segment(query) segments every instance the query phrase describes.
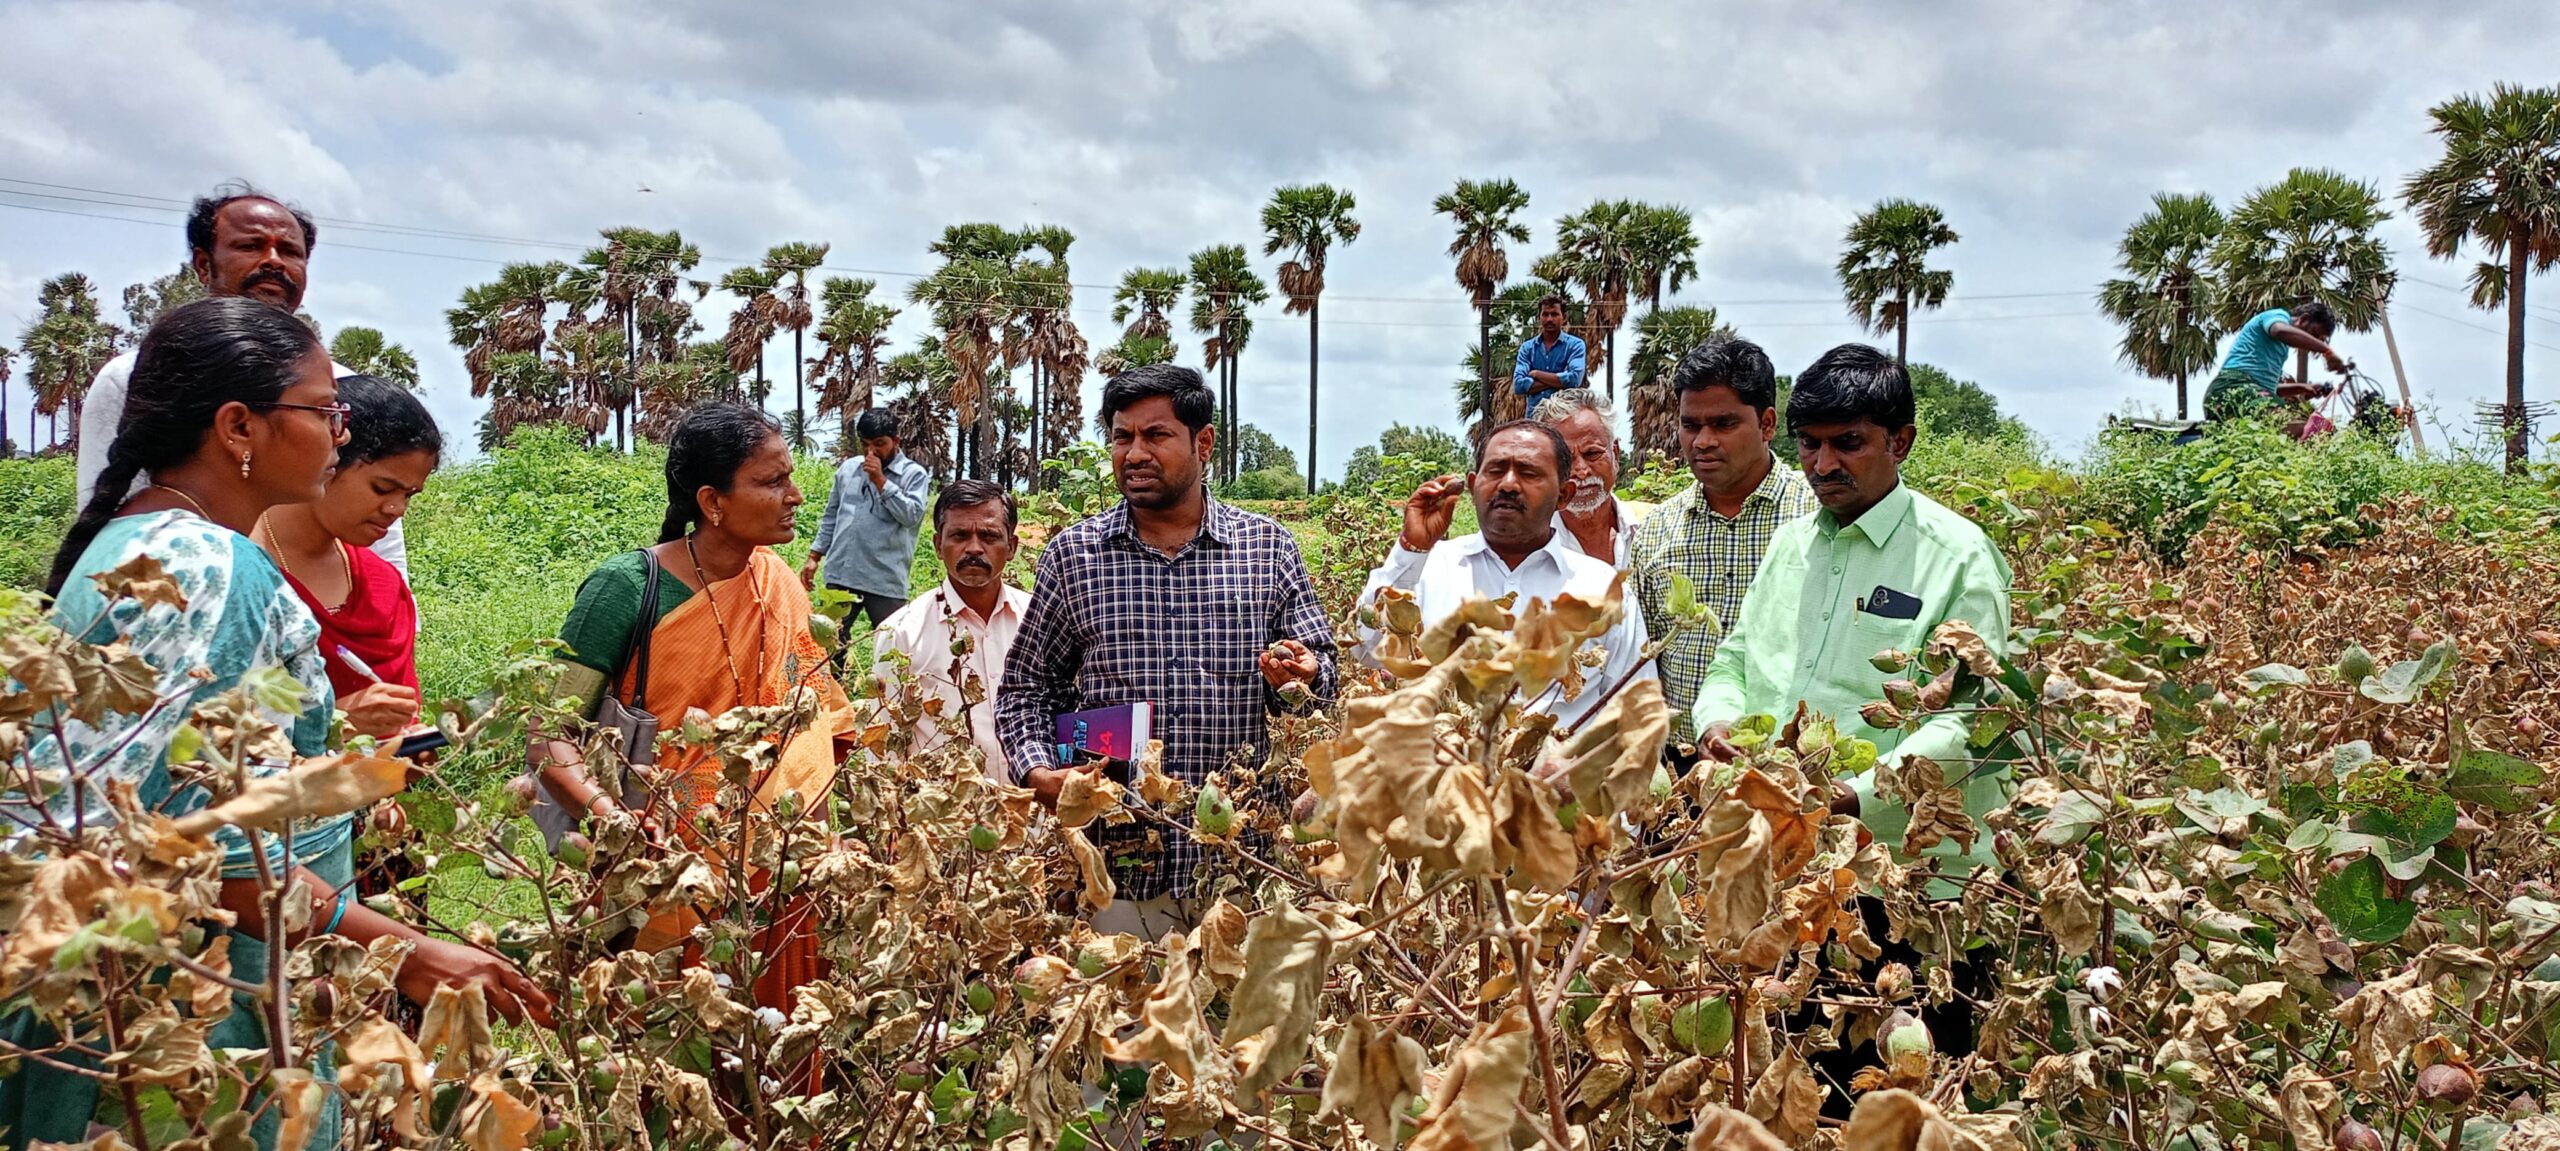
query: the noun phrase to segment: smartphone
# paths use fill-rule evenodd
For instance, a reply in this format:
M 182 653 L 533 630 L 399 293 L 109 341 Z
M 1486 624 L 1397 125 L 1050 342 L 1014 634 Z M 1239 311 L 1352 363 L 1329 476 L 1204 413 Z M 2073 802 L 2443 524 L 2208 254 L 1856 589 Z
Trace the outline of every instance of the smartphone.
M 450 740 L 440 729 L 429 729 L 405 736 L 400 742 L 395 752 L 396 757 L 411 758 L 449 746 Z

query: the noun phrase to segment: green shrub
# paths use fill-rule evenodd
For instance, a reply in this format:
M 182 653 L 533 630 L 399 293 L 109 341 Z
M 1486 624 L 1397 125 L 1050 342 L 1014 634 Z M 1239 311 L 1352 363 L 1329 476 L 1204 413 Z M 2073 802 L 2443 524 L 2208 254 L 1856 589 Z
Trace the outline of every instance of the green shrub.
M 1221 498 L 1232 500 L 1254 500 L 1261 501 L 1295 499 L 1306 495 L 1305 477 L 1293 471 L 1276 467 L 1242 473 L 1234 483 L 1226 485 L 1220 492 Z
M 70 455 L 28 459 L 0 459 L 0 586 L 15 588 L 39 588 L 50 569 L 57 548 L 77 509 L 73 508 L 75 465 Z

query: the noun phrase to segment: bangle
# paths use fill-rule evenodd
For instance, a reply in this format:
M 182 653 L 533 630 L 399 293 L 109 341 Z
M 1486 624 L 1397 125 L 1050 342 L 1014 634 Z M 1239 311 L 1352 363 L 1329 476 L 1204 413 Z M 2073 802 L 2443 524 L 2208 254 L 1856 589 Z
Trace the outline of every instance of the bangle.
M 321 934 L 334 934 L 348 912 L 356 894 L 351 884 L 339 893 L 333 912 Z

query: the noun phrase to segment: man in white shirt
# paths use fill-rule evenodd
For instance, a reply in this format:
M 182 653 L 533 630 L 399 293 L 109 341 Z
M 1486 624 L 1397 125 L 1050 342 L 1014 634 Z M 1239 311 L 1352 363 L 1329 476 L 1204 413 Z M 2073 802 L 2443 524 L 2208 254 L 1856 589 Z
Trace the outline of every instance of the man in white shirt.
M 1612 564 L 1617 571 L 1630 571 L 1631 531 L 1652 505 L 1622 500 L 1613 494 L 1619 475 L 1620 454 L 1608 400 L 1586 387 L 1551 393 L 1532 413 L 1533 418 L 1554 429 L 1566 440 L 1572 462 L 1557 512 L 1556 529 L 1567 547 Z
M 1391 587 L 1414 595 L 1426 630 L 1474 597 L 1494 599 L 1516 592 L 1515 613 L 1533 599 L 1551 602 L 1567 593 L 1592 602 L 1605 598 L 1617 572 L 1608 564 L 1567 545 L 1554 517 L 1562 482 L 1572 465 L 1565 439 L 1551 427 L 1525 418 L 1496 426 L 1478 443 L 1474 471 L 1466 477 L 1448 475 L 1425 482 L 1405 503 L 1403 532 L 1386 562 L 1370 574 L 1359 603 L 1373 608 L 1384 589 Z M 1582 691 L 1567 699 L 1560 684 L 1527 705 L 1531 710 L 1553 712 L 1561 725 L 1577 724 L 1621 678 L 1650 678 L 1654 673 L 1642 659 L 1647 633 L 1633 596 L 1625 599 L 1623 619 L 1594 641 L 1606 655 L 1602 667 L 1585 670 Z M 1481 532 L 1443 541 L 1461 493 L 1471 496 Z M 1363 628 L 1362 655 L 1373 660 L 1379 630 Z
M 1004 572 L 1018 549 L 1017 509 L 1010 495 L 992 482 L 971 479 L 956 481 L 942 490 L 933 504 L 934 548 L 948 577 L 945 584 L 895 610 L 874 632 L 874 672 L 894 693 L 901 679 L 911 678 L 924 700 L 939 700 L 940 706 L 913 726 L 911 753 L 935 750 L 950 738 L 944 720 L 965 713 L 966 729 L 981 755 L 988 779 L 1010 783 L 1011 777 L 995 723 L 995 693 L 1031 596 L 1008 583 Z
M 290 311 L 298 309 L 305 293 L 308 256 L 316 241 L 316 226 L 307 214 L 244 184 L 226 184 L 193 202 L 185 227 L 193 272 L 210 296 L 248 296 Z M 136 352 L 127 352 L 108 362 L 97 374 L 83 401 L 76 464 L 77 506 L 87 506 L 121 423 Z M 372 549 L 407 576 L 404 533 L 397 521 Z M 353 374 L 333 363 L 336 376 Z

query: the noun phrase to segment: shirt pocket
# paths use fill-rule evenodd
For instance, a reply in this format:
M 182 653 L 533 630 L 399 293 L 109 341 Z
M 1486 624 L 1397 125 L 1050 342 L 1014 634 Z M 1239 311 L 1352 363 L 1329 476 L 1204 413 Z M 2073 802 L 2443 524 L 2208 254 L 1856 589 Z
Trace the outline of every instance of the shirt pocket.
M 1257 656 L 1269 642 L 1272 607 L 1268 594 L 1257 589 L 1241 588 L 1208 593 L 1198 608 L 1199 632 L 1192 640 L 1198 645 L 1190 652 L 1211 680 L 1232 683 L 1258 676 Z

